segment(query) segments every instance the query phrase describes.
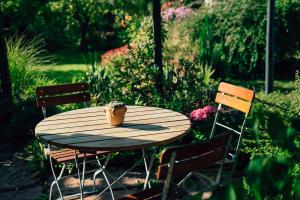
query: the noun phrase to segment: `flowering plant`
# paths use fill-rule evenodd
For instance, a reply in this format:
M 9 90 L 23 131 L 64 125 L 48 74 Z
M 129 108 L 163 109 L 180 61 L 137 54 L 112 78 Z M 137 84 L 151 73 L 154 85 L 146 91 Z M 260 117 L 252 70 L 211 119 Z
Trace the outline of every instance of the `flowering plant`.
M 193 121 L 203 121 L 209 118 L 215 114 L 217 110 L 217 108 L 213 106 L 206 106 L 203 108 L 197 109 L 191 112 L 190 116 L 190 120 Z
M 163 20 L 166 21 L 177 19 L 182 19 L 184 18 L 192 12 L 192 9 L 184 6 L 181 6 L 177 8 L 171 8 L 167 9 L 164 11 L 162 13 Z

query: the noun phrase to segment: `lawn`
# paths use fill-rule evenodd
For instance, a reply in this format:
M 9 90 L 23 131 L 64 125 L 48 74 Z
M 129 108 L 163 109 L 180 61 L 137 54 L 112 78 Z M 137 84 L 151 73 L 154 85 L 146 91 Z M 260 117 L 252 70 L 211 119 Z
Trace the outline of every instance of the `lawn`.
M 87 64 L 91 62 L 91 58 L 95 55 L 94 54 L 82 53 L 69 51 L 65 50 L 66 51 L 61 51 L 51 52 L 47 53 L 47 56 L 51 57 L 52 62 L 48 64 L 43 65 L 34 67 L 34 70 L 38 73 L 39 73 L 48 78 L 54 80 L 59 84 L 77 82 L 81 80 L 87 70 L 88 66 L 89 65 Z

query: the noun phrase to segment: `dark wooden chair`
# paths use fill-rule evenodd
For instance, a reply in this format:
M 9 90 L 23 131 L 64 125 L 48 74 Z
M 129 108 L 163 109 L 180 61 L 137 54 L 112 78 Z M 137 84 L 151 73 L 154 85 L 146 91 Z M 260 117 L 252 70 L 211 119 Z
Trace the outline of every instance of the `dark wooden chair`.
M 85 105 L 90 102 L 91 98 L 89 91 L 89 84 L 82 82 L 84 83 L 77 83 L 60 85 L 56 85 L 40 87 L 36 88 L 36 97 L 37 107 L 42 109 L 43 116 L 46 118 L 47 114 L 46 108 L 50 106 L 54 106 L 66 104 L 77 103 L 84 103 Z M 53 150 L 49 144 L 45 149 L 46 155 L 50 162 L 51 168 L 54 178 L 50 188 L 50 194 L 49 199 L 51 199 L 52 189 L 55 184 L 58 189 L 60 195 L 63 200 L 63 198 L 58 182 L 61 178 L 65 169 L 67 163 L 74 163 L 76 157 L 79 159 L 96 158 L 99 163 L 99 156 L 104 156 L 109 154 L 111 152 L 103 151 L 85 153 L 66 148 L 62 149 L 57 149 Z M 58 164 L 62 164 L 62 169 L 58 176 L 56 174 L 54 168 L 54 163 Z M 81 190 L 84 186 L 84 181 L 80 184 Z M 109 183 L 106 177 L 105 172 L 102 172 L 105 177 L 108 185 Z M 84 172 L 83 170 L 82 180 L 84 180 Z M 111 189 L 112 196 L 113 194 Z M 85 159 L 84 162 L 85 165 Z
M 164 200 L 169 199 L 167 200 L 180 199 L 189 194 L 181 187 L 183 182 L 181 180 L 178 184 L 174 184 L 171 180 L 177 178 L 181 179 L 184 177 L 189 177 L 193 175 L 199 178 L 199 170 L 204 169 L 213 165 L 217 162 L 220 162 L 220 166 L 215 180 L 209 180 L 212 178 L 206 177 L 207 180 L 213 184 L 211 186 L 219 185 L 222 174 L 223 164 L 226 156 L 227 156 L 232 136 L 230 133 L 224 133 L 205 141 L 194 144 L 172 147 L 165 149 L 160 156 L 160 163 L 157 172 L 157 179 L 164 182 L 163 183 L 155 187 L 133 194 L 128 195 L 120 200 Z M 201 175 L 201 179 L 205 177 L 205 175 Z

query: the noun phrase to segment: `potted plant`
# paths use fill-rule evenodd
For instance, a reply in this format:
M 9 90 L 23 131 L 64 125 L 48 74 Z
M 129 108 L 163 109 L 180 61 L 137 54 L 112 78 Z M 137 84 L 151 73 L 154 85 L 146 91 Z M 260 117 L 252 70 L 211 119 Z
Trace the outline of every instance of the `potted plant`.
M 113 101 L 106 105 L 104 111 L 105 111 L 108 123 L 113 126 L 119 126 L 123 124 L 126 111 L 127 111 L 127 107 L 126 106 L 123 102 Z

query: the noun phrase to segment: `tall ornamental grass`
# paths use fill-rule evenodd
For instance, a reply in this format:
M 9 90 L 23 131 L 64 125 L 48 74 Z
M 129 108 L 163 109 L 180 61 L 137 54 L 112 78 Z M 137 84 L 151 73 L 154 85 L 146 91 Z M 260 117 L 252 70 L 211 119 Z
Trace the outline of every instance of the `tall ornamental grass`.
M 53 82 L 40 75 L 34 72 L 33 67 L 36 66 L 42 65 L 51 61 L 50 57 L 45 56 L 46 51 L 42 48 L 46 45 L 44 41 L 40 36 L 35 37 L 32 39 L 27 39 L 24 35 L 18 36 L 16 35 L 6 40 L 8 60 L 13 92 L 14 101 L 17 102 L 34 98 L 34 92 L 36 87 L 43 85 L 50 84 Z

